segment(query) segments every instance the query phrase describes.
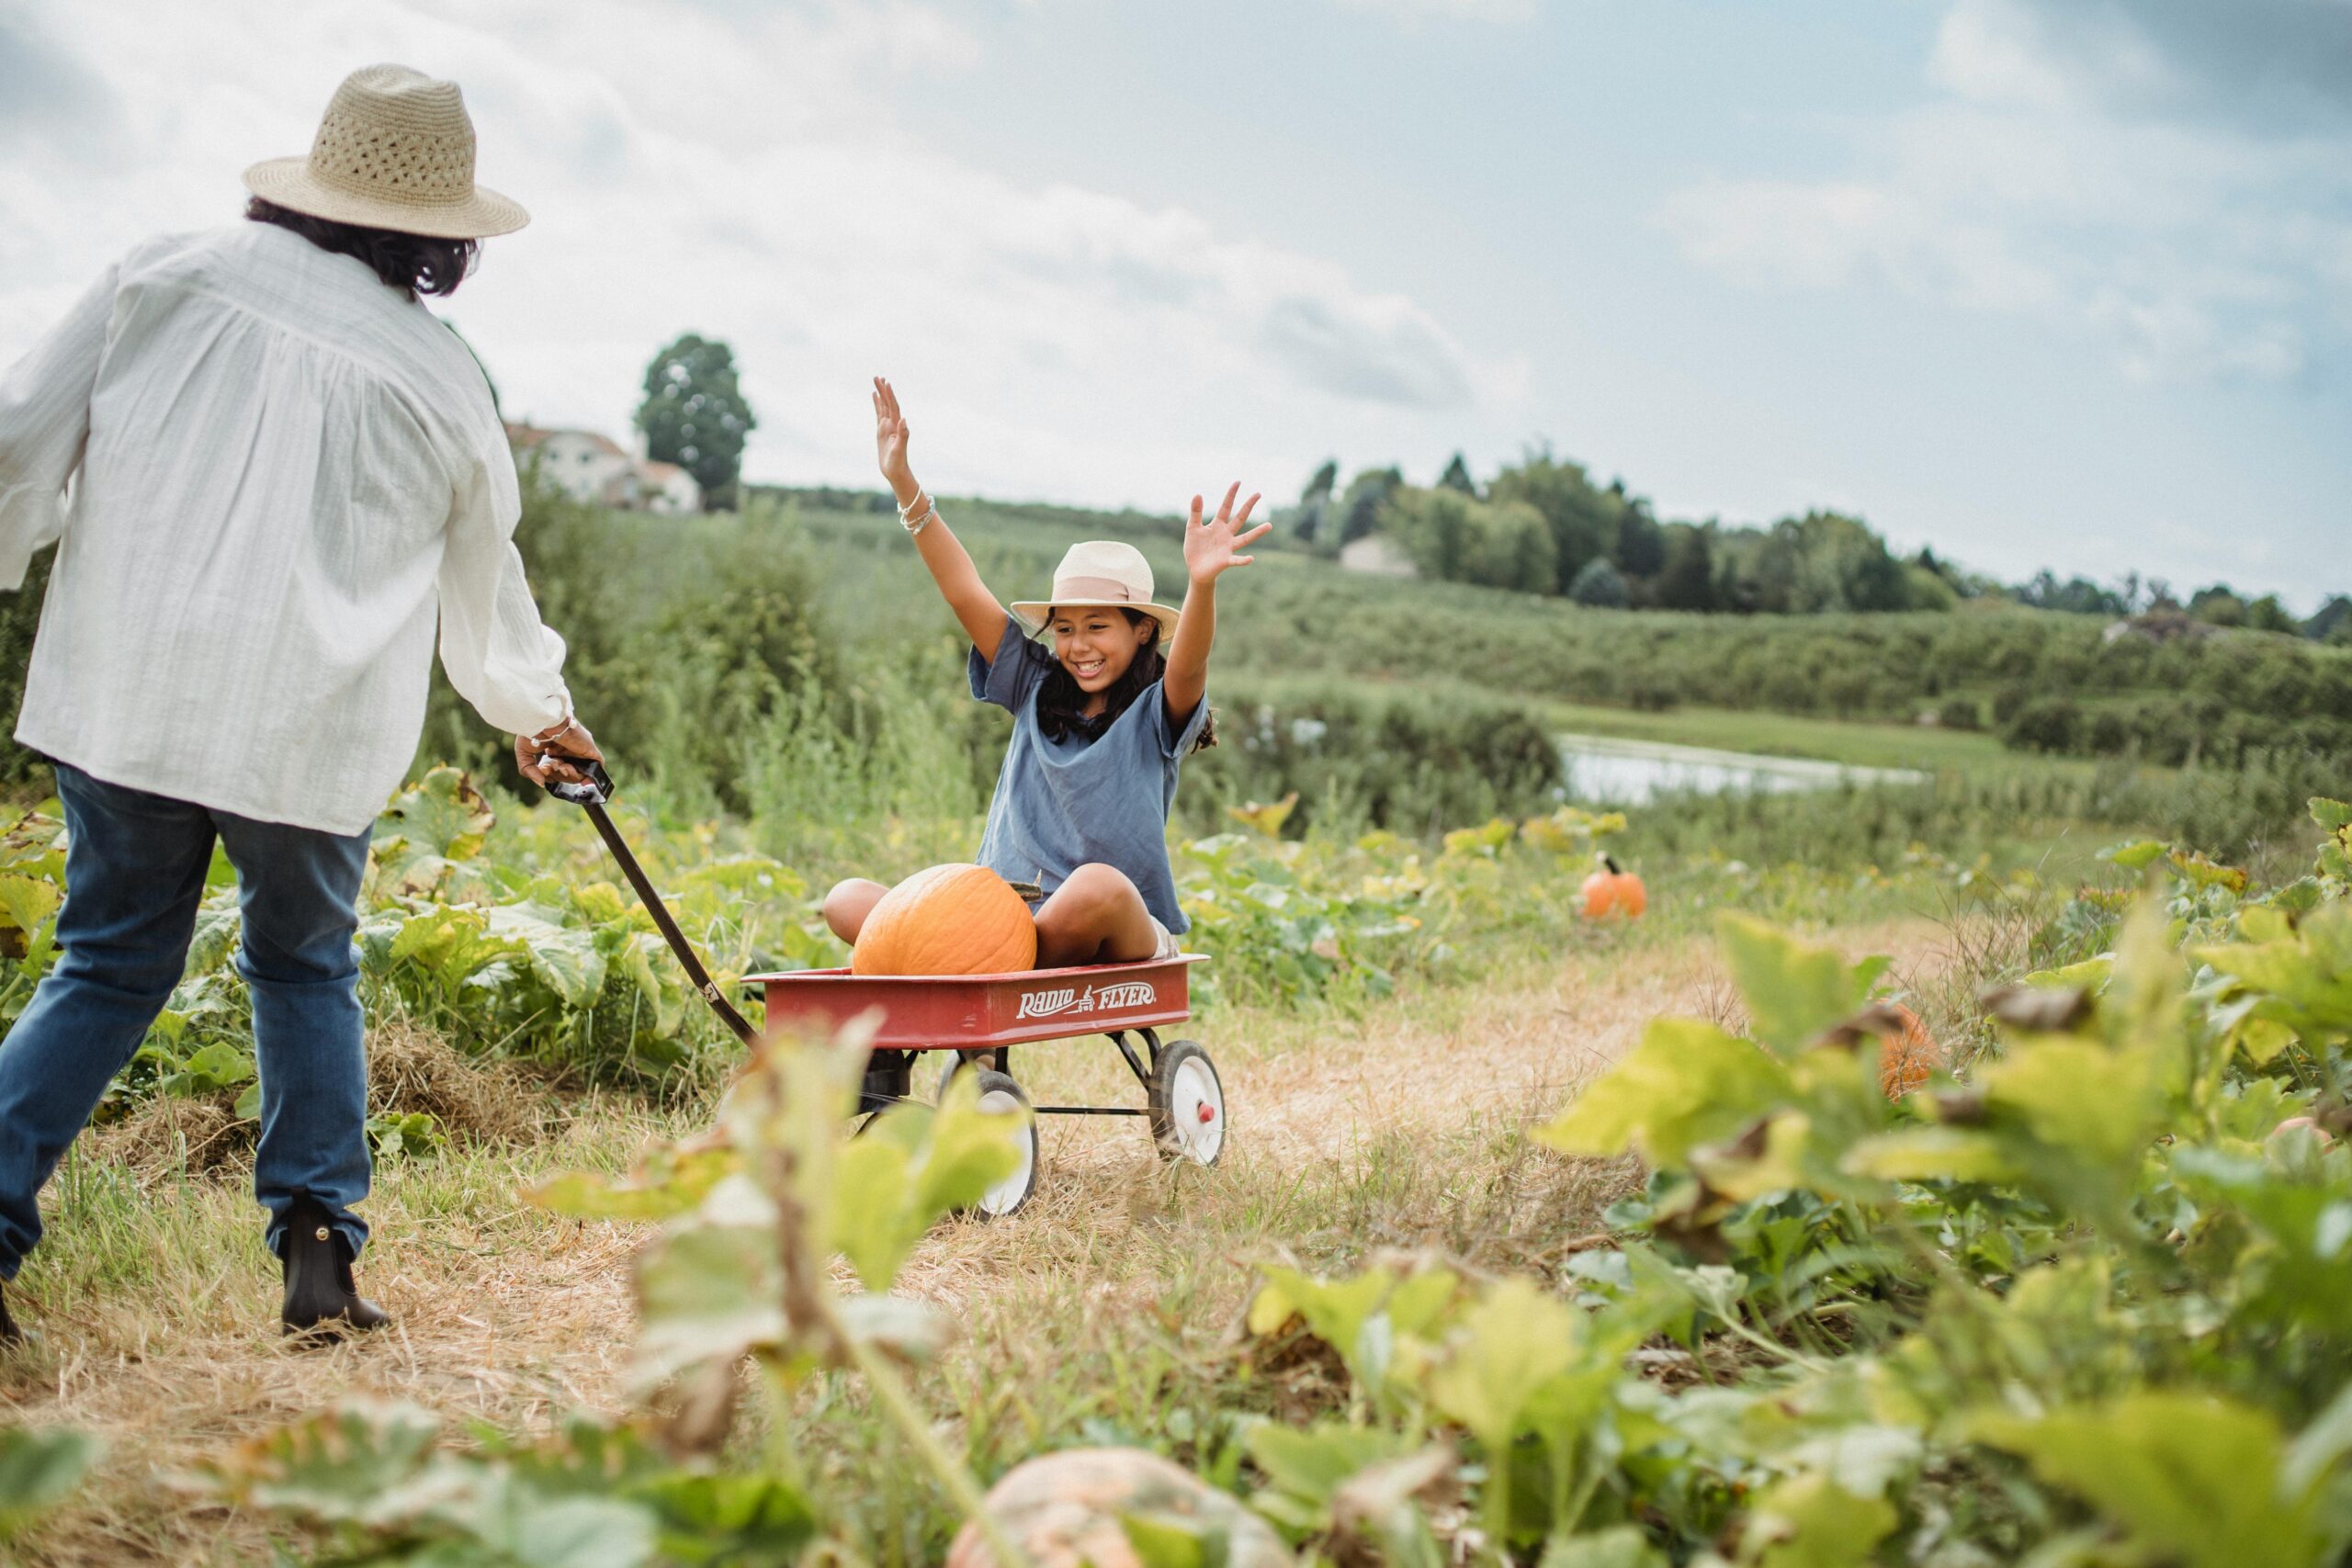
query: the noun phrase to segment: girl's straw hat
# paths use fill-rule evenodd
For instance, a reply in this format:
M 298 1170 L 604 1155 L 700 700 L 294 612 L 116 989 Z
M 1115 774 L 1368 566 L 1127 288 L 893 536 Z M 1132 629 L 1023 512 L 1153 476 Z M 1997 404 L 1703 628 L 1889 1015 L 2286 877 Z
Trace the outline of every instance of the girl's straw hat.
M 1153 602 L 1154 583 L 1152 570 L 1139 550 L 1120 541 L 1087 541 L 1071 546 L 1055 572 L 1051 600 L 1013 603 L 1011 611 L 1034 631 L 1042 630 L 1056 609 L 1110 607 L 1131 610 L 1151 616 L 1159 624 L 1163 644 L 1172 636 L 1181 612 Z
M 356 71 L 340 85 L 325 113 L 308 157 L 274 159 L 252 165 L 243 178 L 252 193 L 289 210 L 345 223 L 440 238 L 476 239 L 515 231 L 529 220 L 522 206 L 474 182 L 475 134 L 458 86 L 400 65 L 387 63 Z

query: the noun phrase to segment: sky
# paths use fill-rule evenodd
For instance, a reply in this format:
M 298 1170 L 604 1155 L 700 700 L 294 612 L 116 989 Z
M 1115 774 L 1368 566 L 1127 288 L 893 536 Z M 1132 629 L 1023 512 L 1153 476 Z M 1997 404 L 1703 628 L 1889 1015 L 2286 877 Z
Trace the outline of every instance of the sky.
M 1922 546 L 1995 576 L 2143 574 L 2278 594 L 2304 613 L 2352 577 L 2352 0 L 0 0 L 0 363 L 20 355 L 114 256 L 147 234 L 233 220 L 247 164 L 304 151 L 334 84 L 351 68 L 392 60 L 460 82 L 481 139 L 478 175 L 534 214 L 440 310 L 490 366 L 510 415 L 627 435 L 646 360 L 687 330 L 729 341 L 758 418 L 744 473 L 776 484 L 875 484 L 866 378 L 888 373 L 901 390 L 918 472 L 938 491 L 1170 511 L 1233 479 L 1287 500 L 1326 457 L 1429 482 L 1457 449 L 1481 477 L 1544 445 L 1651 498 L 1661 516 L 1757 524 L 1821 505 L 1862 515 L 1906 553 Z

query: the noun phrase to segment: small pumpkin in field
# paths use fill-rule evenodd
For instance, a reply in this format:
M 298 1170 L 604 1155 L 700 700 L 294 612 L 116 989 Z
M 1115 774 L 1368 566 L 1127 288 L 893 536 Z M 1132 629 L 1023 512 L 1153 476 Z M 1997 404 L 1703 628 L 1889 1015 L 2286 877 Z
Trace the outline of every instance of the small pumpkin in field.
M 2278 1139 L 2293 1134 L 2298 1130 L 2307 1131 L 2323 1150 L 2335 1143 L 2334 1135 L 2313 1115 L 2302 1114 L 2281 1120 L 2268 1135 L 2268 1139 Z
M 1619 916 L 1629 919 L 1641 917 L 1646 910 L 1646 892 L 1640 876 L 1623 870 L 1612 858 L 1603 853 L 1601 868 L 1593 872 L 1581 885 L 1581 907 L 1585 918 L 1597 919 Z
M 1947 1062 L 1946 1053 L 1914 1010 L 1899 1003 L 1887 1003 L 1871 1010 L 1885 1021 L 1874 1031 L 1881 1038 L 1880 1071 L 1882 1090 L 1889 1100 L 1900 1100 L 1926 1084 Z
M 1272 1529 L 1232 1496 L 1204 1483 L 1168 1461 L 1137 1449 L 1071 1450 L 1026 1461 L 1008 1472 L 987 1495 L 985 1506 L 1005 1532 L 1039 1568 L 1142 1568 L 1142 1561 L 1121 1524 L 1122 1515 L 1176 1519 L 1225 1536 L 1224 1562 L 1231 1568 L 1288 1568 L 1295 1562 Z M 967 1523 L 949 1548 L 944 1568 L 1001 1568 L 977 1524 Z
M 1021 896 L 994 870 L 970 863 L 951 863 L 930 867 L 902 881 L 876 902 L 863 926 L 851 957 L 854 974 L 881 976 L 992 974 L 1032 969 L 1036 962 L 1035 923 Z

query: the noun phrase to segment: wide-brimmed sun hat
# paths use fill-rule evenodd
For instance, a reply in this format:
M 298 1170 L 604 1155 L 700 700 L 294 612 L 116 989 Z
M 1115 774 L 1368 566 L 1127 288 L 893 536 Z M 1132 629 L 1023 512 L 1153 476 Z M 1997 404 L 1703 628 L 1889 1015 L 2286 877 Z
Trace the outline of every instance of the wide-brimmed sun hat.
M 521 205 L 474 182 L 477 140 L 458 86 L 395 63 L 356 70 L 339 85 L 322 118 L 308 156 L 266 160 L 245 170 L 243 182 L 252 193 L 294 212 L 360 226 L 448 239 L 479 239 L 515 231 L 529 221 Z
M 1123 541 L 1084 541 L 1070 547 L 1056 570 L 1050 600 L 1013 603 L 1011 610 L 1033 632 L 1044 629 L 1055 610 L 1099 607 L 1127 609 L 1151 616 L 1160 624 L 1162 644 L 1171 637 L 1180 617 L 1180 611 L 1153 602 L 1154 578 L 1150 566 L 1139 550 Z

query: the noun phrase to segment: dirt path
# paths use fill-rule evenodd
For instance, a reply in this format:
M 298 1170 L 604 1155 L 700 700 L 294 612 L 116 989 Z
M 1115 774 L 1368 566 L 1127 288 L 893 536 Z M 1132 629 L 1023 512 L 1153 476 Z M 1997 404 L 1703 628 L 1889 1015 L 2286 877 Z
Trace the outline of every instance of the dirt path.
M 0 1370 L 0 1396 L 22 1420 L 73 1423 L 107 1438 L 109 1457 L 83 1499 L 20 1550 L 32 1563 L 243 1562 L 257 1544 L 247 1523 L 173 1492 L 164 1479 L 249 1434 L 354 1395 L 413 1402 L 455 1418 L 542 1429 L 563 1410 L 617 1410 L 632 1326 L 627 1261 L 640 1237 L 630 1228 L 549 1219 L 514 1199 L 524 1182 L 579 1162 L 581 1142 L 617 1135 L 606 1125 L 499 1154 L 388 1168 L 368 1207 L 377 1234 L 362 1280 L 399 1317 L 392 1332 L 324 1353 L 292 1353 L 265 1329 L 277 1281 L 252 1239 L 253 1213 L 240 1177 L 184 1182 L 140 1195 L 158 1256 L 142 1278 L 51 1280 L 48 1261 L 25 1275 L 42 1343 Z M 1722 1014 L 1728 992 L 1708 945 L 1693 941 L 1572 960 L 1554 975 L 1502 988 L 1434 992 L 1313 1032 L 1271 1021 L 1258 1042 L 1218 1037 L 1239 1021 L 1212 1020 L 1201 1031 L 1218 1058 L 1234 1119 L 1233 1181 L 1266 1190 L 1384 1141 L 1514 1127 L 1555 1111 L 1573 1087 L 1623 1053 L 1659 1013 Z M 1032 1213 L 1012 1225 L 949 1227 L 917 1254 L 903 1286 L 958 1312 L 1033 1288 L 1041 1269 L 1078 1269 L 1117 1247 L 1144 1172 L 1157 1168 L 1132 1122 L 1057 1120 L 1046 1129 L 1046 1183 Z M 1838 932 L 1842 948 L 1895 954 L 1897 974 L 1924 984 L 1958 959 L 1948 931 L 1920 919 Z M 1105 1053 L 1065 1052 L 1021 1066 L 1048 1076 L 1047 1093 L 1118 1093 L 1124 1070 Z M 1105 1291 L 1149 1292 L 1129 1266 Z M 63 1254 L 78 1245 L 70 1227 L 51 1244 Z

